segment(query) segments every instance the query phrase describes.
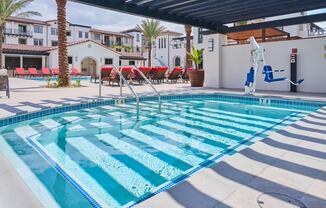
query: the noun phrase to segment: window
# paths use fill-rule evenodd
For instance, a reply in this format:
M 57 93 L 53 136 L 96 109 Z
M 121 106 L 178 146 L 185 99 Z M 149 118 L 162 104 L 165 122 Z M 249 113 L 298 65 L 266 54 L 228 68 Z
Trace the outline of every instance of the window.
M 34 28 L 34 33 L 38 33 L 42 34 L 43 32 L 43 26 L 35 25 Z
M 129 61 L 129 65 L 135 65 L 135 61 Z
M 57 35 L 58 33 L 57 28 L 51 28 L 51 35 Z
M 81 31 L 79 31 L 79 38 L 82 38 L 83 36 L 83 32 Z
M 113 59 L 109 58 L 105 58 L 105 65 L 112 65 L 113 63 Z
M 27 39 L 21 38 L 18 39 L 18 44 L 26 45 L 27 43 Z
M 202 31 L 203 33 L 203 28 L 199 28 L 198 31 L 198 43 L 203 43 L 203 36 Z
M 36 39 L 35 37 L 34 41 L 34 45 L 37 46 L 43 46 L 43 39 Z
M 73 57 L 69 56 L 68 57 L 68 64 L 72 64 L 73 62 Z
M 140 49 L 137 45 L 136 48 L 136 52 L 140 52 Z
M 166 48 L 166 38 L 164 38 L 164 48 Z
M 89 33 L 87 32 L 85 32 L 85 38 L 88 39 L 89 37 Z
M 159 50 L 161 47 L 161 39 L 158 39 L 159 45 Z
M 52 41 L 51 44 L 53 47 L 57 46 L 58 45 L 58 41 Z
M 140 42 L 140 34 L 138 32 L 136 35 L 136 42 Z
M 71 36 L 71 30 L 68 30 L 67 32 L 67 36 Z
M 101 40 L 101 38 L 100 34 L 96 33 L 95 35 L 94 33 L 94 39 L 97 40 Z
M 18 25 L 18 30 L 19 34 L 26 34 L 27 32 L 27 26 L 25 25 Z

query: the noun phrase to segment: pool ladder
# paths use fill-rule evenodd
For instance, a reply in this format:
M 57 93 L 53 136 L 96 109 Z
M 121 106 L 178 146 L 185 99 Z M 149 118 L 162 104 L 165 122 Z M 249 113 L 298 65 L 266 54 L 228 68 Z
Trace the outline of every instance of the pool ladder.
M 122 98 L 123 94 L 122 87 L 122 83 L 126 84 L 134 96 L 136 100 L 137 114 L 137 120 L 139 120 L 140 112 L 140 98 L 138 95 L 126 79 L 122 74 L 119 68 L 112 64 L 113 68 L 119 75 L 120 79 L 120 84 L 119 82 L 120 88 L 120 95 Z M 159 113 L 161 113 L 161 96 L 160 94 L 152 84 L 150 80 L 139 70 L 137 66 L 133 66 L 133 70 L 136 70 L 143 78 L 146 82 L 148 84 L 149 84 L 157 96 L 158 98 L 158 105 Z

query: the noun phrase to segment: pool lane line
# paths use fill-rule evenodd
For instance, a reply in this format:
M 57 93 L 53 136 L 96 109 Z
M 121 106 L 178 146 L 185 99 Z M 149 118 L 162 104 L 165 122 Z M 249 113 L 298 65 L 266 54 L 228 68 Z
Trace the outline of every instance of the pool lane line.
M 30 137 L 26 139 L 26 140 L 52 167 L 62 176 L 74 187 L 75 187 L 78 192 L 93 206 L 91 207 L 98 208 L 102 208 L 102 206 L 89 194 L 68 174 L 49 156 L 39 147 L 35 143 L 32 139 L 31 137 Z
M 156 191 L 154 191 L 147 195 L 143 197 L 139 198 L 139 200 L 133 201 L 123 206 L 125 208 L 131 208 L 140 203 L 160 193 L 165 191 L 170 188 L 174 186 L 193 175 L 195 173 L 215 163 L 225 155 L 233 152 L 240 147 L 251 140 L 259 136 L 272 129 L 286 121 L 287 121 L 301 113 L 294 113 L 286 117 L 281 121 L 267 128 L 262 131 L 255 134 L 251 137 L 243 141 L 231 148 L 229 148 L 223 151 L 216 155 L 214 155 L 207 160 L 201 163 L 197 166 L 187 171 L 182 175 L 171 181 L 164 184 L 158 187 Z

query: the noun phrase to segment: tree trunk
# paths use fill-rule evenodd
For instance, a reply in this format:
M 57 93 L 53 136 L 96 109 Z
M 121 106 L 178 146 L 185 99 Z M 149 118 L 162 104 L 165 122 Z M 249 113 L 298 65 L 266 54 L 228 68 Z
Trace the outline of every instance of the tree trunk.
M 152 45 L 153 44 L 149 43 L 148 48 L 148 67 L 151 67 L 151 63 L 152 53 Z
M 66 18 L 66 8 L 67 0 L 56 0 L 57 4 L 57 13 L 58 33 L 58 49 L 59 69 L 60 73 L 59 74 L 59 86 L 61 87 L 65 87 L 69 86 L 69 71 L 68 67 L 69 67 L 68 61 L 67 44 L 67 39 Z
M 2 57 L 3 51 L 3 45 L 2 41 L 4 36 L 4 27 L 2 26 L 0 26 L 0 69 L 4 68 L 3 63 Z
M 185 25 L 186 37 L 186 49 L 187 55 L 186 53 L 186 68 L 191 68 L 192 66 L 192 62 L 189 55 L 187 54 L 190 53 L 191 51 L 191 38 L 192 26 L 190 25 Z

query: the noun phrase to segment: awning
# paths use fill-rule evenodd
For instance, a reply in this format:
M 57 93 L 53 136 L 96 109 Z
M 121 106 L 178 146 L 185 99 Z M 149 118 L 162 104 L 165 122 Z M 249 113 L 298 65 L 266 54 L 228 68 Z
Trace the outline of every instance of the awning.
M 188 24 L 209 29 L 213 31 L 226 33 L 244 30 L 247 28 L 242 26 L 236 27 L 232 27 L 232 31 L 224 24 L 245 20 L 250 20 L 275 16 L 324 8 L 326 8 L 326 0 L 244 0 L 159 0 L 73 0 L 73 1 L 109 9 L 127 13 L 149 17 L 171 22 L 183 24 Z M 326 21 L 326 14 L 316 14 L 303 17 L 284 19 L 287 21 L 265 23 L 265 24 L 258 23 L 256 28 L 252 24 L 249 29 L 256 29 L 266 27 L 273 27 L 285 25 L 322 21 Z

